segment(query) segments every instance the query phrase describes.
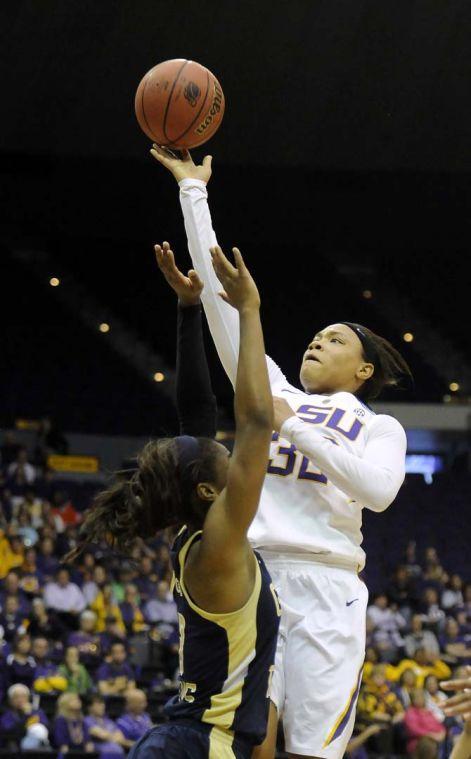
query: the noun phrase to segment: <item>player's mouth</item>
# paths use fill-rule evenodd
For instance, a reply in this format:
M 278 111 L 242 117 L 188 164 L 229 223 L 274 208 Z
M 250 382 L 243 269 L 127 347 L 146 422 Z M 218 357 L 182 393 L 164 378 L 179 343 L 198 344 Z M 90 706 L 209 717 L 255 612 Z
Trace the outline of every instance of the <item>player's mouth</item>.
M 305 362 L 310 361 L 321 363 L 322 363 L 318 357 L 312 354 L 308 354 L 305 358 L 304 360 Z

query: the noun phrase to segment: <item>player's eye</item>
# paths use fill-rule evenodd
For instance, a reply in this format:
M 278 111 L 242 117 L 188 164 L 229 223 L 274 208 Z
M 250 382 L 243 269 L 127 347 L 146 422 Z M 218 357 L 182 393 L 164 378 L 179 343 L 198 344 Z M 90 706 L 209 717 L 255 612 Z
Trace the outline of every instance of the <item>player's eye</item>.
M 333 338 L 329 341 L 332 342 L 336 342 L 340 344 L 343 344 L 343 342 L 337 338 Z

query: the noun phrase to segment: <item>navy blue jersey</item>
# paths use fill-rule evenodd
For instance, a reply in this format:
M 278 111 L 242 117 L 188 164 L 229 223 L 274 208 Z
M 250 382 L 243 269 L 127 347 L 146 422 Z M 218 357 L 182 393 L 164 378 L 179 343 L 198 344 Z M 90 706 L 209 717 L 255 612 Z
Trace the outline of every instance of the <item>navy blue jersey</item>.
M 218 736 L 223 732 L 254 744 L 262 743 L 266 733 L 269 705 L 268 691 L 270 675 L 273 670 L 277 635 L 281 610 L 270 576 L 261 557 L 254 553 L 256 568 L 254 588 L 249 599 L 240 610 L 229 613 L 211 613 L 199 608 L 192 600 L 184 585 L 185 562 L 191 546 L 202 537 L 201 530 L 191 535 L 186 527 L 177 536 L 173 547 L 172 556 L 174 571 L 174 596 L 178 610 L 180 638 L 180 693 L 166 705 L 166 712 L 171 719 L 192 719 L 213 726 Z

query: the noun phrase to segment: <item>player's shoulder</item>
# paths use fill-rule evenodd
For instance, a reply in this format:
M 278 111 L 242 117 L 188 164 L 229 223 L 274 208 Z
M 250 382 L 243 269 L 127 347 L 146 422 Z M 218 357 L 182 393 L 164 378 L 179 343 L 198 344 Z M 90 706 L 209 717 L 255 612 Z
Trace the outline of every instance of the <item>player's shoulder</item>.
M 345 391 L 341 391 L 328 396 L 331 404 L 353 413 L 364 421 L 371 420 L 376 417 L 375 411 L 353 394 Z

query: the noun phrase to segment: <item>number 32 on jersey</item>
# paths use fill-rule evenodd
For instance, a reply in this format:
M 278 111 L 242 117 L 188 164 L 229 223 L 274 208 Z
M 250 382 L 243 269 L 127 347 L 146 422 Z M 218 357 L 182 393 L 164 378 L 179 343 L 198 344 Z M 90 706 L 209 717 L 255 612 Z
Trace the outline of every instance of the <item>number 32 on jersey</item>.
M 270 458 L 267 473 L 285 477 L 293 475 L 300 480 L 308 480 L 322 484 L 327 484 L 327 477 L 313 467 L 312 462 L 298 451 L 295 445 L 279 445 L 274 457 Z M 273 442 L 279 441 L 279 433 L 275 432 L 272 437 Z

